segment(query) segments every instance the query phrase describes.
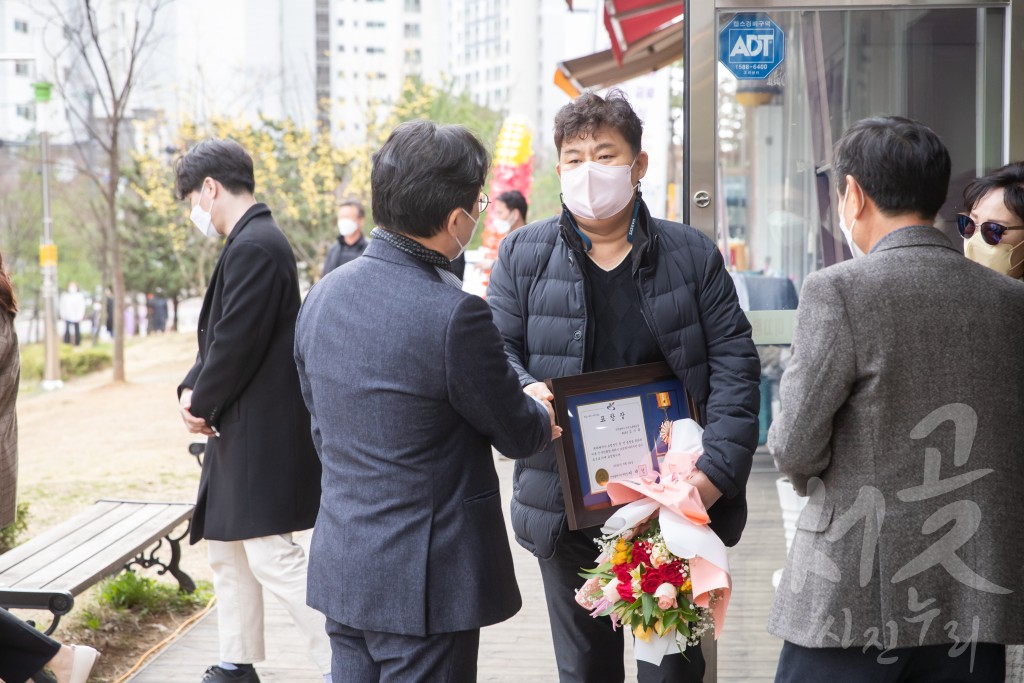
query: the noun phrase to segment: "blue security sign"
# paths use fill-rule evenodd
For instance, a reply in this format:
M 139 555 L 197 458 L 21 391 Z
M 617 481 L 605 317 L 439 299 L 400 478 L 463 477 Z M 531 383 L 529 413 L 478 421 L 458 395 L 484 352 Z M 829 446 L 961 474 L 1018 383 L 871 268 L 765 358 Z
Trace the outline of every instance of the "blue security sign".
M 720 62 L 739 80 L 757 80 L 764 79 L 781 64 L 785 56 L 785 35 L 781 28 L 765 13 L 745 13 L 737 15 L 721 29 L 719 38 Z

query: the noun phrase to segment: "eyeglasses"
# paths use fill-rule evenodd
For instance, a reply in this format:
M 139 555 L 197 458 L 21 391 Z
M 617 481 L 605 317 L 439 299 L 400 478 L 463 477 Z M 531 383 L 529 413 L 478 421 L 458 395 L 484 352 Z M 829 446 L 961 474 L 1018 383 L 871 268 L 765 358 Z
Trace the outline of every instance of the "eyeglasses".
M 486 193 L 481 193 L 481 194 L 477 201 L 480 213 L 483 213 L 490 204 L 490 200 Z
M 1005 226 L 995 222 L 989 221 L 980 223 L 981 234 L 983 239 L 987 244 L 995 246 L 999 244 L 1005 232 L 1011 230 L 1024 230 L 1024 226 Z M 957 224 L 959 232 L 964 239 L 970 239 L 974 234 L 977 227 L 979 227 L 969 215 L 961 213 L 957 215 Z

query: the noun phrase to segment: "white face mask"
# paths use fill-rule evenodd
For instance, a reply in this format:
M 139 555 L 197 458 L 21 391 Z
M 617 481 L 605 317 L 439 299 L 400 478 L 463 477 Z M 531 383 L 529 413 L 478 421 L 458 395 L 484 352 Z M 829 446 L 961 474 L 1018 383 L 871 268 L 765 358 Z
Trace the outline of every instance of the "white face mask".
M 201 203 L 205 190 L 205 184 L 202 189 L 198 200 L 196 204 L 192 209 L 190 215 L 190 219 L 202 235 L 209 238 L 216 237 L 218 233 L 212 222 L 212 210 L 215 202 L 211 201 L 210 211 L 202 210 Z
M 974 234 L 970 239 L 965 241 L 964 248 L 965 255 L 968 259 L 1007 276 L 1015 267 L 1020 265 L 1021 259 L 1017 263 L 1013 263 L 1013 253 L 1023 242 L 1013 246 L 1003 243 L 991 245 L 984 241 L 980 229 L 976 229 Z
M 453 261 L 463 254 L 468 245 L 472 242 L 477 230 L 479 226 L 479 219 L 474 219 L 470 213 L 460 208 L 474 224 L 473 230 L 466 244 L 464 244 L 459 240 L 457 236 L 453 234 L 454 238 L 460 247 L 459 253 L 451 260 Z
M 350 236 L 358 231 L 358 224 L 353 219 L 338 219 L 337 225 L 340 235 L 344 237 Z
M 563 202 L 574 216 L 592 220 L 604 220 L 614 216 L 628 205 L 637 186 L 632 184 L 631 171 L 636 162 L 636 157 L 630 166 L 610 166 L 591 161 L 583 163 L 574 168 L 561 171 L 561 186 Z
M 854 258 L 863 257 L 865 254 L 855 242 L 853 238 L 853 229 L 858 219 L 854 219 L 853 223 L 848 228 L 845 224 L 845 219 L 844 215 L 846 202 L 849 196 L 849 188 L 848 188 L 839 211 L 839 226 L 850 248 Z

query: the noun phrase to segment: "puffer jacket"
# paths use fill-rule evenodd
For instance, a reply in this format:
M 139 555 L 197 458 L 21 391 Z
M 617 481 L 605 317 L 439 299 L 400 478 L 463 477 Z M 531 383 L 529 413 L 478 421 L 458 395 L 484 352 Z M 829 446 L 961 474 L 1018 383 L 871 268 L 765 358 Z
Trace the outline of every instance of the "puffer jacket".
M 711 527 L 728 546 L 738 541 L 746 520 L 745 488 L 758 438 L 760 362 L 751 338 L 751 328 L 738 303 L 734 286 L 715 244 L 695 228 L 651 217 L 643 203 L 631 253 L 633 278 L 645 318 L 668 364 L 697 404 L 704 429 L 704 453 L 696 465 L 724 495 L 710 508 Z M 582 373 L 586 346 L 587 315 L 582 241 L 564 213 L 515 231 L 503 240 L 491 275 L 488 296 L 496 324 L 503 336 L 509 361 L 524 387 L 536 381 Z M 554 445 L 536 455 L 515 463 L 512 523 L 518 542 L 540 558 L 552 557 L 559 534 L 567 527 Z

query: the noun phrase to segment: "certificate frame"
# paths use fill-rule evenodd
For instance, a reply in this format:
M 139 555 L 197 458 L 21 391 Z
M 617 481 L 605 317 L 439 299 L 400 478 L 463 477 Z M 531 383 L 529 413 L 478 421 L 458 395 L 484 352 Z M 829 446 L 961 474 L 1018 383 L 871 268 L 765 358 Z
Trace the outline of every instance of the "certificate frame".
M 631 410 L 608 409 L 610 414 L 621 415 L 623 420 L 616 423 L 622 438 L 610 449 L 634 453 L 625 463 L 619 462 L 618 467 L 638 465 L 634 476 L 656 471 L 667 447 L 660 437 L 661 422 L 689 418 L 701 423 L 699 413 L 693 400 L 666 362 L 659 362 L 545 380 L 554 397 L 553 405 L 557 423 L 563 430 L 561 438 L 556 441 L 556 454 L 569 528 L 574 530 L 602 525 L 619 506 L 613 505 L 607 493 L 599 489 L 600 479 L 594 478 L 599 474 L 606 481 L 609 475 L 607 470 L 589 471 L 595 460 L 607 456 L 596 455 L 607 443 L 588 450 L 587 441 L 601 430 L 615 428 L 611 421 L 596 427 L 602 408 L 617 403 Z M 637 431 L 638 410 L 642 411 L 645 459 L 641 457 L 640 446 L 632 436 Z M 619 433 L 609 438 L 619 439 Z M 615 448 L 624 444 L 629 447 Z M 644 469 L 649 462 L 650 470 Z

